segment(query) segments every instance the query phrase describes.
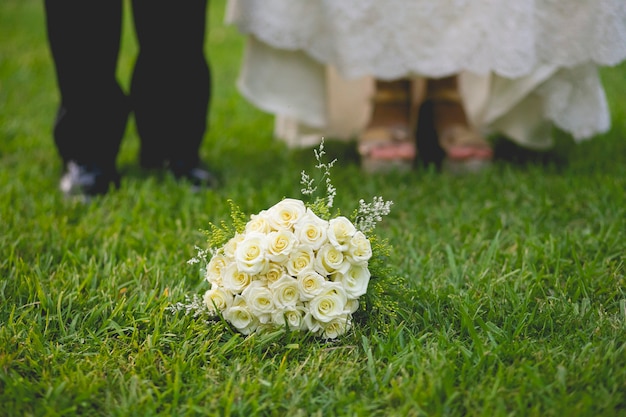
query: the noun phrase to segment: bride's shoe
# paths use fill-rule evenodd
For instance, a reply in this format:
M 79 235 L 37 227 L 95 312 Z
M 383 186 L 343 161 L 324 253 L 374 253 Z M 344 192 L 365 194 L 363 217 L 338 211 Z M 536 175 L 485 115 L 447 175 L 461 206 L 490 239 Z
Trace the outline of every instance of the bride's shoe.
M 429 115 L 421 114 L 419 120 L 430 119 L 432 123 L 432 133 L 429 138 L 420 137 L 419 134 L 429 136 L 424 129 L 418 130 L 418 146 L 421 154 L 423 146 L 425 152 L 436 159 L 441 159 L 442 169 L 455 173 L 475 172 L 483 169 L 490 165 L 493 158 L 493 151 L 490 145 L 478 131 L 468 122 L 456 84 L 456 76 L 447 78 L 428 81 L 427 102 Z M 426 142 L 435 140 L 436 144 Z
M 406 170 L 411 168 L 416 154 L 416 147 L 411 132 L 411 85 L 409 80 L 398 80 L 400 81 L 386 82 L 378 81 L 376 91 L 373 100 L 373 111 L 368 127 L 360 134 L 358 147 L 361 158 L 361 164 L 363 169 L 368 172 L 379 172 L 397 169 Z

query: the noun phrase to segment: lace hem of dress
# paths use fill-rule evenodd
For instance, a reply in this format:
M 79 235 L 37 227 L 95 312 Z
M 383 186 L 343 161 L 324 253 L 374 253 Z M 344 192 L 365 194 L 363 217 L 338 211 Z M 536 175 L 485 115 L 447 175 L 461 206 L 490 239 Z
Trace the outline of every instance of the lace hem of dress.
M 392 79 L 415 75 L 439 77 L 467 71 L 479 74 L 494 73 L 507 78 L 515 78 L 529 74 L 538 66 L 544 65 L 571 68 L 587 63 L 614 65 L 626 59 L 626 2 L 619 0 L 579 0 L 572 2 L 549 0 L 538 2 L 498 2 L 491 0 L 390 0 L 383 2 L 376 0 L 313 1 L 309 0 L 238 0 L 233 3 L 229 20 L 244 33 L 252 34 L 269 45 L 279 49 L 301 51 L 321 63 L 335 66 L 346 79 L 372 75 L 382 79 Z

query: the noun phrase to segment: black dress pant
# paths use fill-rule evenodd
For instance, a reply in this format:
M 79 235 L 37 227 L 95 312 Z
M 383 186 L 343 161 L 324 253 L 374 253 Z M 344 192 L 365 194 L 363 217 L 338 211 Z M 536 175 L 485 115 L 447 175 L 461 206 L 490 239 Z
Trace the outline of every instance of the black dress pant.
M 116 68 L 119 51 L 123 5 L 121 0 L 88 1 L 84 0 L 45 0 L 49 44 L 55 66 L 61 101 L 54 129 L 55 144 L 63 160 L 114 168 L 117 155 L 130 112 L 134 112 L 138 132 L 141 142 L 141 163 L 147 166 L 157 166 L 166 161 L 179 164 L 193 165 L 198 163 L 200 145 L 206 129 L 210 90 L 210 72 L 204 53 L 207 0 L 132 0 L 132 6 L 135 29 L 139 45 L 139 52 L 134 68 L 129 95 L 125 94 L 116 80 Z

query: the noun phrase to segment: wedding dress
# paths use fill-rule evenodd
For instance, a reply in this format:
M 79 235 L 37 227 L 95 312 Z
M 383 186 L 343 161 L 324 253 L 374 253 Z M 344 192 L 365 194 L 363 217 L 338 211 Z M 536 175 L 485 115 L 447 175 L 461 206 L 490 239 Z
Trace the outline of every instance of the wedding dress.
M 468 117 L 487 134 L 496 131 L 527 147 L 545 148 L 551 145 L 550 131 L 553 124 L 570 133 L 576 141 L 584 139 L 610 129 L 610 117 L 605 95 L 597 70 L 598 66 L 612 66 L 626 59 L 626 1 L 617 0 L 254 0 L 230 0 L 226 19 L 249 36 L 238 82 L 241 93 L 259 108 L 277 115 L 277 135 L 294 145 L 307 145 L 321 135 L 349 138 L 365 126 L 370 111 L 369 102 L 374 78 L 389 80 L 408 77 L 441 77 L 457 74 Z

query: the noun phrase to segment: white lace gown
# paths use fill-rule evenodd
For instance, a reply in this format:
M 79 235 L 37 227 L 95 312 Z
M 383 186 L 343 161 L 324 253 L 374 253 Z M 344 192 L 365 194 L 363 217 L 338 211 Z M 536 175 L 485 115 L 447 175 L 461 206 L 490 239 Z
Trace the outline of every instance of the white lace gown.
M 470 119 L 487 133 L 498 132 L 528 147 L 545 148 L 551 145 L 550 131 L 553 123 L 579 141 L 608 130 L 610 123 L 609 109 L 596 67 L 614 65 L 626 59 L 626 0 L 230 0 L 226 19 L 249 37 L 238 84 L 242 94 L 259 108 L 278 115 L 278 134 L 298 145 L 308 138 L 326 134 L 342 137 L 353 135 L 367 123 L 373 78 L 388 80 L 409 77 L 439 77 L 460 74 L 461 90 Z

